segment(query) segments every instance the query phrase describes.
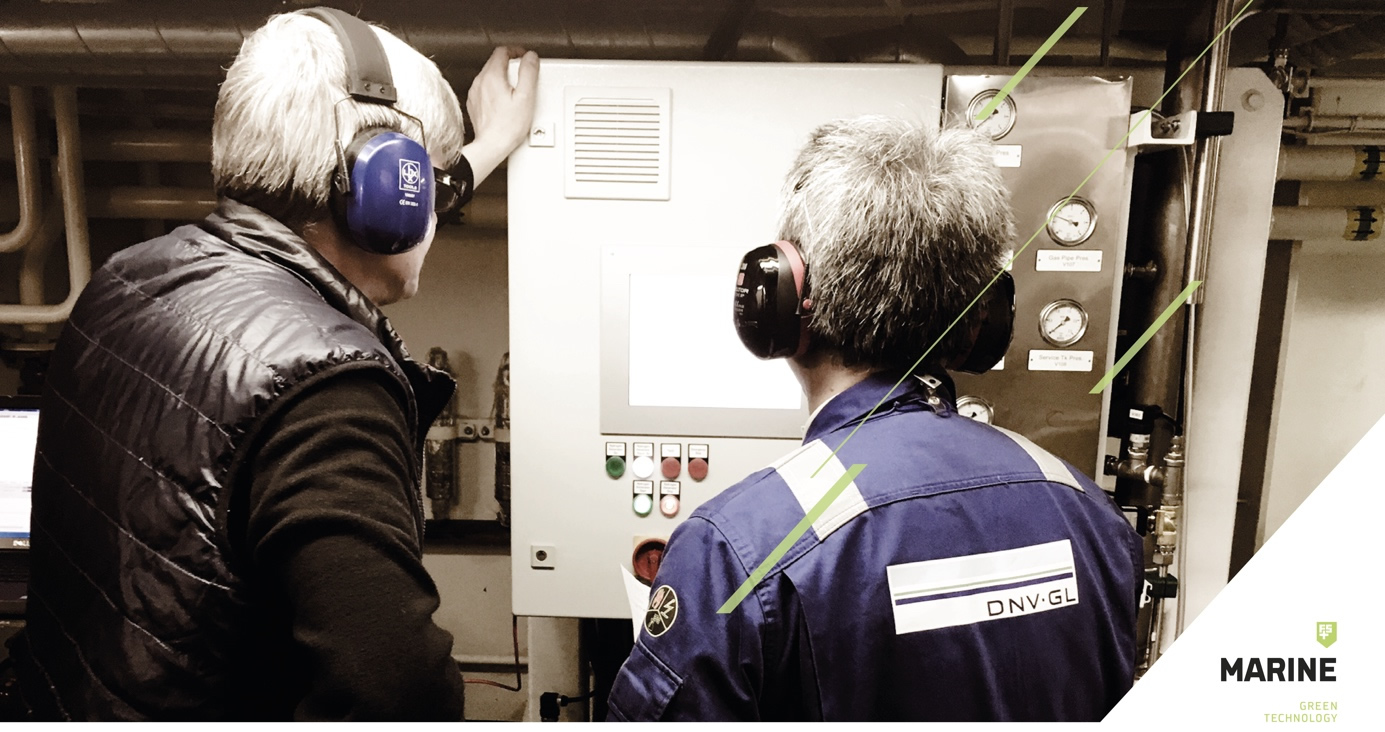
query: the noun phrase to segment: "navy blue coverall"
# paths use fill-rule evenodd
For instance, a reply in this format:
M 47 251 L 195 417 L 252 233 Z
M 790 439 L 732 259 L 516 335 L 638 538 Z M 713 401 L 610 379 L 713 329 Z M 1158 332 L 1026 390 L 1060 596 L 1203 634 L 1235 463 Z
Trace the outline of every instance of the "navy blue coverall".
M 1091 479 L 1019 435 L 971 420 L 956 413 L 947 383 L 933 388 L 912 377 L 895 389 L 899 373 L 878 373 L 834 397 L 813 417 L 801 448 L 701 505 L 673 534 L 652 588 L 650 607 L 634 648 L 615 681 L 608 704 L 612 720 L 1100 720 L 1133 684 L 1142 560 L 1141 540 L 1113 502 Z M 732 612 L 717 611 L 832 486 L 856 463 L 866 466 Z M 833 451 L 882 398 L 880 407 L 833 458 Z

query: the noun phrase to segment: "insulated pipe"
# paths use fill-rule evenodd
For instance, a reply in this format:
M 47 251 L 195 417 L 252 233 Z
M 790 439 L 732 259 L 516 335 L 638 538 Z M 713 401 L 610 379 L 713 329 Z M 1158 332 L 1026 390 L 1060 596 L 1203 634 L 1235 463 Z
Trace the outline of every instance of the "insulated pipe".
M 13 142 L 19 206 L 18 210 L 19 216 L 17 226 L 12 230 L 0 235 L 0 253 L 13 252 L 26 246 L 39 228 L 41 215 L 38 170 L 37 139 L 32 91 L 27 88 L 13 86 L 9 88 L 10 98 Z
M 84 136 L 83 145 L 86 160 L 107 161 L 209 163 L 211 159 L 211 143 L 210 134 L 205 132 L 141 129 L 133 130 L 92 132 Z
M 185 221 L 197 221 L 208 215 L 217 205 L 216 195 L 208 188 L 195 188 L 152 186 L 118 186 L 107 188 L 94 188 L 89 191 L 89 217 L 99 219 L 167 219 Z
M 53 90 L 54 109 L 57 125 L 59 181 L 66 234 L 69 281 L 69 291 L 63 303 L 51 306 L 35 305 L 0 305 L 0 323 L 27 324 L 43 324 L 61 322 L 69 316 L 78 297 L 90 278 L 91 267 L 86 215 L 86 204 L 82 165 L 80 135 L 75 87 L 58 87 Z
M 1379 239 L 1385 219 L 1385 197 L 1376 203 L 1349 207 L 1274 207 L 1270 239 L 1295 241 L 1316 240 L 1372 241 Z
M 1379 179 L 1385 166 L 1385 146 L 1304 146 L 1304 147 L 1282 147 L 1279 159 L 1278 180 L 1323 181 L 1367 181 Z
M 1182 276 L 1187 267 L 1188 202 L 1186 193 L 1189 189 L 1188 170 L 1182 150 L 1169 150 L 1147 157 L 1149 165 L 1157 167 L 1157 179 L 1164 181 L 1167 195 L 1160 196 L 1150 221 L 1159 276 L 1150 292 L 1144 317 L 1135 324 L 1140 328 L 1155 320 L 1166 303 L 1172 302 L 1183 289 Z M 1137 403 L 1160 406 L 1166 413 L 1177 414 L 1180 400 L 1180 368 L 1184 339 L 1184 325 L 1181 318 L 1173 318 L 1154 333 L 1136 358 L 1132 384 Z
M 1301 182 L 1298 186 L 1297 206 L 1340 206 L 1349 207 L 1378 205 L 1385 201 L 1385 177 L 1371 182 L 1315 181 Z
M 219 78 L 236 55 L 245 36 L 273 14 L 287 10 L 283 2 L 265 0 L 208 7 L 166 1 L 85 6 L 78 20 L 66 6 L 32 2 L 7 8 L 5 22 L 0 29 L 0 76 L 81 77 L 88 83 L 111 77 L 174 78 Z M 367 16 L 428 56 L 447 72 L 449 66 L 462 66 L 473 73 L 497 45 L 521 44 L 547 58 L 699 59 L 720 15 L 716 13 L 660 9 L 597 16 L 560 0 L 541 0 L 504 5 L 431 1 L 382 5 Z M 806 36 L 782 28 L 792 20 L 762 15 L 751 16 L 734 51 L 737 60 L 821 61 L 822 51 Z

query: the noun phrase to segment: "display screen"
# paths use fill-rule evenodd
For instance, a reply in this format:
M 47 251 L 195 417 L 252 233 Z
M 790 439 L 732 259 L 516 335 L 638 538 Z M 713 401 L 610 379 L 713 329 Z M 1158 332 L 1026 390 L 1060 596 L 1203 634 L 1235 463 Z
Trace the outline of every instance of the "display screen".
M 798 410 L 803 399 L 800 386 L 784 359 L 761 361 L 746 350 L 738 338 L 732 320 L 733 289 L 731 276 L 631 273 L 629 283 L 629 405 L 635 407 L 720 408 Z
M 30 536 L 30 502 L 34 457 L 38 430 L 39 414 L 38 410 L 20 410 L 0 409 L 0 549 L 26 547 Z

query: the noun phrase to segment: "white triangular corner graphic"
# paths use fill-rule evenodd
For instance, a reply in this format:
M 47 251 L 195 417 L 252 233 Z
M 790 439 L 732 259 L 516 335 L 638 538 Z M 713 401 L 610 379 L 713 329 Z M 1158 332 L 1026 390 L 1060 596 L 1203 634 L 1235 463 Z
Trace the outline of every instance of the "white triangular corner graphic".
M 1233 725 L 1237 729 L 1251 725 L 1319 725 L 1376 728 L 1385 718 L 1385 643 L 1381 562 L 1385 517 L 1381 510 L 1385 486 L 1385 418 L 1380 420 L 1287 520 L 1104 720 L 1108 723 L 1147 727 Z M 1234 665 L 1240 659 L 1242 676 L 1252 676 L 1252 658 L 1264 672 L 1273 667 L 1269 659 L 1293 659 L 1296 670 L 1313 658 L 1315 681 L 1285 680 L 1236 680 Z M 1336 639 L 1326 648 L 1317 639 L 1318 623 L 1336 623 Z M 1332 681 L 1322 681 L 1323 658 L 1331 668 Z M 1233 669 L 1223 681 L 1223 658 Z

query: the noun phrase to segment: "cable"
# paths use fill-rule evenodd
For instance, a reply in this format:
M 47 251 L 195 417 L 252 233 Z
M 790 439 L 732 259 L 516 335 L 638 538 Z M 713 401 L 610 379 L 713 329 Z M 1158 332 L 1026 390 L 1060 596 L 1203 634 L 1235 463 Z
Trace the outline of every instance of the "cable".
M 464 679 L 464 683 L 490 686 L 513 692 L 518 692 L 522 690 L 522 677 L 518 643 L 517 616 L 512 615 L 512 633 L 516 680 L 516 684 L 512 687 L 497 682 L 484 679 Z

